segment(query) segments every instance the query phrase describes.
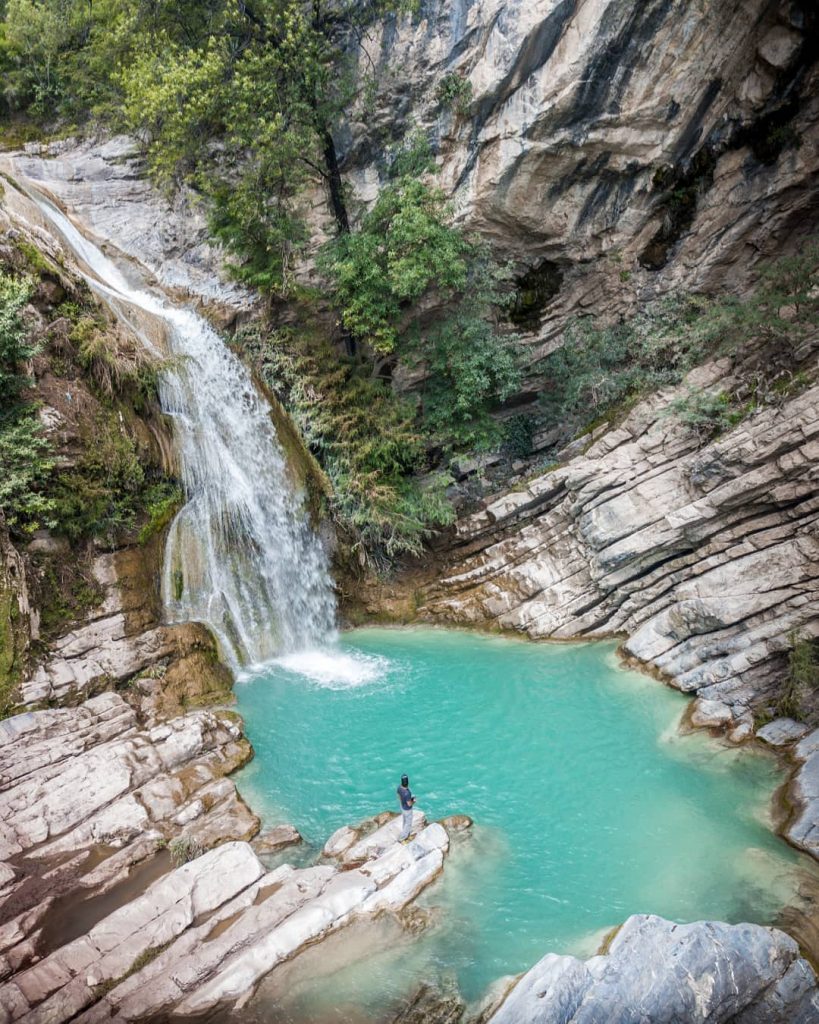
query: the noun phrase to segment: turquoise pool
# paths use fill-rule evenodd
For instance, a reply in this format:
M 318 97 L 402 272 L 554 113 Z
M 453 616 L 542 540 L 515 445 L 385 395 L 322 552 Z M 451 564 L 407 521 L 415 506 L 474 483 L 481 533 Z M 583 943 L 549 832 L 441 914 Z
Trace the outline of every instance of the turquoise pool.
M 395 805 L 394 791 L 403 770 L 430 820 L 461 811 L 475 819 L 474 835 L 454 849 L 441 880 L 426 893 L 424 904 L 439 908 L 421 939 L 380 941 L 368 956 L 367 969 L 345 968 L 334 976 L 329 1003 L 377 1001 L 422 977 L 452 977 L 468 998 L 478 998 L 492 979 L 525 969 L 548 951 L 593 953 L 601 933 L 634 912 L 652 912 L 683 921 L 708 918 L 770 922 L 791 895 L 801 857 L 771 832 L 768 817 L 771 795 L 782 779 L 772 756 L 726 748 L 702 734 L 680 735 L 676 729 L 687 700 L 644 675 L 619 667 L 613 644 L 549 645 L 432 628 L 365 629 L 344 634 L 337 651 L 284 658 L 236 684 L 238 705 L 257 756 L 236 778 L 241 791 L 268 824 L 291 821 L 317 849 L 334 829 Z M 322 1000 L 318 981 L 305 1006 Z

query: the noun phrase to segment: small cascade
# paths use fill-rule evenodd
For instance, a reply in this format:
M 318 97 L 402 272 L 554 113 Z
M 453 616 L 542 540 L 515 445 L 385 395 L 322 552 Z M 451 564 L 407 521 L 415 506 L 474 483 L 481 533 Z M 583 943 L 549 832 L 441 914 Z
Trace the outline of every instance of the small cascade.
M 302 492 L 294 484 L 271 418 L 269 405 L 255 388 L 248 371 L 203 317 L 127 280 L 120 268 L 82 233 L 53 204 L 36 194 L 33 201 L 77 257 L 87 281 L 122 321 L 151 345 L 147 334 L 135 324 L 146 315 L 162 328 L 170 358 L 159 382 L 161 408 L 173 420 L 179 472 L 187 501 L 169 528 L 161 589 L 169 622 L 202 621 L 212 629 L 219 641 L 224 659 L 235 669 L 321 645 L 334 635 L 335 605 L 327 555 L 310 525 Z

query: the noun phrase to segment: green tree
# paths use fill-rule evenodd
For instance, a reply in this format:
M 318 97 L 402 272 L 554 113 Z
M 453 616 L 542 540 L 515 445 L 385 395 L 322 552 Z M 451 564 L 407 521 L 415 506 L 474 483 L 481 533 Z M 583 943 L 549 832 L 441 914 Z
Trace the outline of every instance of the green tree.
M 452 294 L 466 285 L 471 248 L 459 231 L 451 227 L 444 193 L 420 180 L 406 176 L 384 187 L 371 211 L 365 216 L 358 231 L 343 235 L 325 249 L 320 265 L 331 279 L 344 326 L 378 352 L 387 353 L 395 350 L 405 313 L 426 293 L 434 288 L 440 295 Z
M 0 273 L 0 417 L 0 465 L 3 469 L 0 485 L 0 507 L 10 528 L 17 532 L 30 531 L 51 520 L 54 503 L 45 493 L 54 465 L 51 448 L 44 436 L 34 409 L 26 400 L 25 392 L 32 382 L 25 370 L 25 362 L 36 354 L 37 346 L 31 341 L 22 318 L 21 312 L 31 292 L 31 283 Z
M 341 235 L 326 246 L 318 263 L 330 280 L 343 325 L 370 350 L 422 368 L 424 376 L 420 414 L 435 442 L 451 448 L 486 444 L 495 434 L 489 415 L 492 407 L 512 392 L 520 379 L 514 349 L 516 337 L 498 331 L 495 311 L 507 302 L 506 273 L 493 264 L 490 252 L 481 243 L 468 239 L 452 222 L 452 213 L 442 191 L 409 173 L 386 185 L 356 232 Z M 433 317 L 424 312 L 434 307 Z
M 11 418 L 16 414 L 21 392 L 30 384 L 30 379 L 24 368 L 24 362 L 36 354 L 37 348 L 28 338 L 21 317 L 21 312 L 31 293 L 30 282 L 13 278 L 0 272 L 0 393 L 3 397 L 3 402 L 0 406 L 0 421 Z
M 260 0 L 256 3 L 227 2 L 196 30 L 183 33 L 165 26 L 151 34 L 143 51 L 118 74 L 125 96 L 126 123 L 133 131 L 148 133 L 150 159 L 156 175 L 165 180 L 186 175 L 212 200 L 213 228 L 234 257 L 237 276 L 267 291 L 286 287 L 293 254 L 306 238 L 300 199 L 308 182 L 318 180 L 325 183 L 339 233 L 349 231 L 349 220 L 334 137 L 337 122 L 355 94 L 354 50 L 349 44 L 379 17 L 412 8 L 408 0 Z

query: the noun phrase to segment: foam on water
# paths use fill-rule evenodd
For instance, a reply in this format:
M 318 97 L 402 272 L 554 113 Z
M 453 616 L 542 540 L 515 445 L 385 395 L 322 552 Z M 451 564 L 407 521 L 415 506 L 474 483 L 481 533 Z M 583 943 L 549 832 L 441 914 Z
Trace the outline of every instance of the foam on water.
M 385 657 L 345 651 L 337 646 L 317 649 L 304 650 L 273 659 L 270 667 L 279 668 L 310 682 L 329 689 L 347 689 L 365 686 L 384 678 L 389 668 L 389 660 Z

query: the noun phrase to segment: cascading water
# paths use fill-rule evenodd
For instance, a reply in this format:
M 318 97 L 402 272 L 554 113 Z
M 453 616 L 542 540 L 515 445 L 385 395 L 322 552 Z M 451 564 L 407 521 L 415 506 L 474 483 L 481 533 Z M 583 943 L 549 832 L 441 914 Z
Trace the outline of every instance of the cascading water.
M 177 456 L 186 502 L 170 527 L 166 548 L 162 587 L 167 618 L 173 622 L 204 621 L 218 637 L 223 656 L 235 669 L 320 645 L 333 635 L 335 606 L 326 553 L 310 526 L 301 493 L 290 480 L 286 458 L 272 422 L 270 408 L 256 390 L 246 368 L 202 317 L 128 281 L 120 269 L 52 204 L 37 194 L 31 196 L 80 261 L 86 280 L 132 331 L 134 309 L 160 322 L 171 359 L 160 377 L 160 403 L 174 423 Z

